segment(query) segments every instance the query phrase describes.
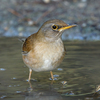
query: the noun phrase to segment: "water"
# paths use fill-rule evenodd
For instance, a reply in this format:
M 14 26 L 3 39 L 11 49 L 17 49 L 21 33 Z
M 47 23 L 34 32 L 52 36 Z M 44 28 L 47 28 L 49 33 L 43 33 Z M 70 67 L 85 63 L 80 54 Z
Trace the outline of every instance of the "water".
M 2 37 L 4 38 L 0 38 L 0 99 L 11 100 L 59 100 L 92 100 L 100 100 L 99 89 L 97 94 L 96 92 L 96 88 L 100 83 L 100 41 L 96 42 L 76 41 L 65 41 L 64 43 L 66 47 L 67 51 L 67 54 L 63 62 L 58 68 L 53 71 L 53 73 L 56 79 L 53 83 L 50 79 L 50 72 L 33 72 L 32 74 L 32 78 L 36 79 L 30 82 L 32 83 L 28 83 L 26 80 L 28 77 L 28 69 L 24 64 L 22 60 L 21 53 L 21 42 L 17 40 L 19 39 L 17 38 L 6 38 Z

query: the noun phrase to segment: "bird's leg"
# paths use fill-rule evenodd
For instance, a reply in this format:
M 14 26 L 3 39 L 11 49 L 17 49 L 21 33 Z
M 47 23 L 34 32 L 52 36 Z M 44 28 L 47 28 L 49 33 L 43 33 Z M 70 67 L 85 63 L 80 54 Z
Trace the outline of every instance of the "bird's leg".
M 50 72 L 52 80 L 54 80 L 53 74 L 51 70 Z
M 30 82 L 32 71 L 32 69 L 29 69 L 29 75 L 28 82 Z

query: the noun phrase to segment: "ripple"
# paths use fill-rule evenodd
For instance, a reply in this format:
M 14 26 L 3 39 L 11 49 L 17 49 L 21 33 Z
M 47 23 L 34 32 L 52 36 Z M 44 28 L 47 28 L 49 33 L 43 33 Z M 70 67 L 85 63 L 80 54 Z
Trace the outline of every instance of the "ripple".
M 14 77 L 12 79 L 14 80 L 18 78 Z
M 55 75 L 57 74 L 53 75 L 53 77 L 59 77 L 59 75 Z
M 4 95 L 0 97 L 2 99 L 8 96 Z
M 60 71 L 64 70 L 61 68 L 56 69 L 59 71 Z
M 59 80 L 57 78 L 52 79 L 54 80 Z M 53 78 L 49 78 L 49 80 L 53 80 L 51 79 Z
M 16 91 L 16 93 L 21 93 L 21 91 Z
M 0 67 L 0 71 L 5 71 L 7 69 L 1 68 Z

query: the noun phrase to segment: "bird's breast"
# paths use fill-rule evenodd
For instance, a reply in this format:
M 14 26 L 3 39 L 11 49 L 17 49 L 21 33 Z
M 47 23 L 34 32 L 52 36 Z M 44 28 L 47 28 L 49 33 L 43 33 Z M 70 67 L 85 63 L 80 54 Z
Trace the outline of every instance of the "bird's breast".
M 36 46 L 35 49 L 36 54 L 40 60 L 41 62 L 42 60 L 42 65 L 39 70 L 45 70 L 43 71 L 48 70 L 52 70 L 56 68 L 62 61 L 63 60 L 65 51 L 64 50 L 64 46 L 62 42 L 63 41 L 57 41 L 53 43 L 41 43 Z

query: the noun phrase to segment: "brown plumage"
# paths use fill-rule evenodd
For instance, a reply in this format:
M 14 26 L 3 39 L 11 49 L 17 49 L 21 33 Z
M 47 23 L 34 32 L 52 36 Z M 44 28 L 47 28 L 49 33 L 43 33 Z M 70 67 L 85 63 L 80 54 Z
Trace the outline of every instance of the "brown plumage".
M 67 24 L 60 20 L 54 19 L 56 20 L 50 20 L 44 23 L 41 27 L 37 33 L 33 34 L 27 38 L 23 44 L 22 51 L 22 57 L 24 62 L 29 68 L 30 69 L 29 78 L 28 80 L 30 81 L 32 70 L 37 71 L 35 72 L 46 71 L 50 71 L 52 79 L 53 79 L 53 75 L 51 71 L 60 65 L 60 64 L 64 58 L 65 54 L 65 52 L 66 52 L 62 41 L 61 36 L 64 30 L 75 26 L 77 25 L 72 25 L 68 26 Z

